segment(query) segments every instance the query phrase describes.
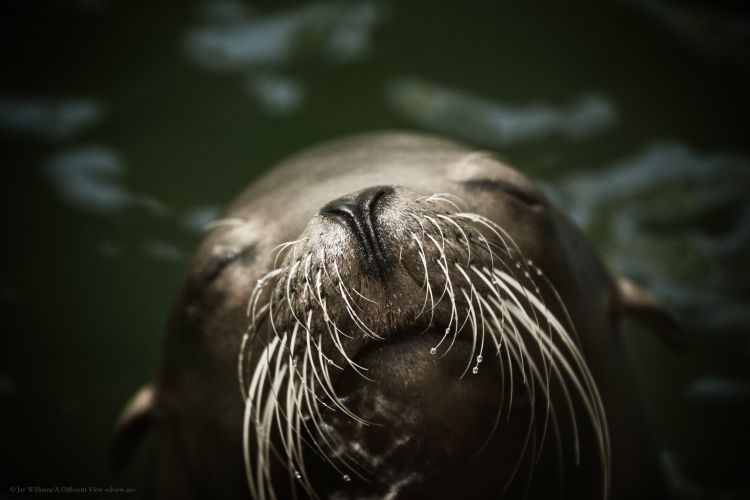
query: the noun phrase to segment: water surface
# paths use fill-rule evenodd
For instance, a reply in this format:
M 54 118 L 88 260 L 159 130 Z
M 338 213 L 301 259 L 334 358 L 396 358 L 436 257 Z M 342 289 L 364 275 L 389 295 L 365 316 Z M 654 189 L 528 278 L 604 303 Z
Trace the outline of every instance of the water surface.
M 542 184 L 547 193 L 589 233 L 612 269 L 645 284 L 670 305 L 690 333 L 691 349 L 679 355 L 633 324 L 626 333 L 662 447 L 665 466 L 678 499 L 749 498 L 750 396 L 750 265 L 750 188 L 748 11 L 730 2 L 623 1 L 619 2 L 309 2 L 136 2 L 60 0 L 4 5 L 1 25 L 0 138 L 5 185 L 6 228 L 0 298 L 4 321 L 0 358 L 1 485 L 141 486 L 138 466 L 119 479 L 109 472 L 106 459 L 111 426 L 124 400 L 154 373 L 171 299 L 202 229 L 236 193 L 286 155 L 317 142 L 352 132 L 396 128 L 440 133 L 495 152 Z

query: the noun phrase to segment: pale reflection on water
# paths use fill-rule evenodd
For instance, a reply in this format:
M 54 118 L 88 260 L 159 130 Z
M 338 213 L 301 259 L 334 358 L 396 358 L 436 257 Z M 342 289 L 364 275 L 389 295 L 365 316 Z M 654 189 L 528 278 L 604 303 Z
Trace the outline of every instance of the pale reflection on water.
M 646 284 L 662 298 L 681 310 L 683 318 L 722 329 L 721 321 L 730 321 L 736 316 L 731 312 L 745 309 L 746 285 L 750 276 L 746 261 L 750 240 L 750 201 L 747 189 L 750 184 L 750 158 L 726 154 L 699 154 L 680 144 L 656 142 L 635 155 L 585 173 L 571 173 L 551 183 L 549 191 L 563 208 L 585 229 L 600 241 L 600 247 L 613 269 Z M 727 210 L 732 213 L 719 227 L 712 218 L 713 214 Z
M 257 15 L 238 5 L 230 9 L 231 2 L 222 2 L 224 9 L 219 12 L 216 6 L 203 8 L 208 24 L 189 30 L 184 45 L 186 54 L 194 62 L 210 70 L 235 72 L 292 63 L 308 56 L 316 56 L 333 63 L 349 62 L 365 55 L 370 43 L 371 32 L 382 18 L 381 9 L 377 3 L 367 1 L 347 2 L 328 1 L 312 3 L 272 15 Z
M 75 150 L 62 152 L 52 157 L 44 171 L 54 186 L 61 199 L 81 210 L 105 214 L 110 214 L 134 207 L 141 207 L 159 216 L 167 213 L 169 209 L 162 203 L 146 196 L 131 192 L 125 186 L 123 178 L 126 172 L 121 158 L 111 150 L 98 146 L 88 146 Z
M 0 130 L 6 134 L 25 135 L 32 135 L 50 139 L 61 140 L 69 139 L 102 121 L 105 117 L 105 107 L 99 102 L 88 99 L 51 99 L 43 97 L 33 99 L 5 96 L 0 94 Z
M 388 83 L 386 87 L 386 99 L 396 112 L 415 124 L 439 132 L 464 139 L 475 143 L 500 148 L 515 144 L 542 140 L 551 136 L 561 136 L 571 140 L 582 140 L 606 131 L 616 125 L 618 118 L 617 112 L 612 102 L 601 96 L 591 95 L 579 98 L 572 102 L 557 106 L 549 104 L 533 103 L 522 106 L 514 106 L 481 98 L 453 89 L 412 78 L 401 78 Z
M 672 307 L 691 333 L 692 350 L 678 355 L 632 326 L 626 331 L 663 450 L 664 463 L 678 499 L 745 498 L 750 494 L 745 455 L 750 442 L 750 326 L 748 249 L 750 241 L 750 152 L 745 131 L 750 80 L 737 54 L 750 54 L 741 36 L 729 39 L 718 26 L 736 31 L 746 13 L 713 6 L 710 24 L 695 16 L 696 7 L 673 2 L 564 5 L 550 2 L 542 16 L 531 7 L 474 3 L 295 2 L 287 7 L 223 0 L 190 3 L 179 10 L 148 4 L 152 16 L 135 15 L 138 8 L 107 2 L 60 2 L 40 11 L 24 6 L 4 17 L 28 31 L 4 30 L 16 49 L 5 67 L 8 80 L 0 86 L 0 140 L 7 156 L 2 165 L 14 178 L 8 193 L 10 234 L 8 269 L 0 282 L 0 304 L 9 324 L 0 352 L 1 426 L 9 432 L 3 452 L 3 472 L 11 481 L 108 483 L 115 481 L 105 462 L 110 425 L 125 398 L 154 373 L 164 323 L 185 262 L 206 226 L 230 199 L 274 162 L 304 146 L 348 133 L 381 128 L 403 128 L 440 133 L 495 152 L 539 181 L 552 199 L 590 235 L 612 269 L 647 285 Z M 122 480 L 134 483 L 142 477 L 137 468 Z

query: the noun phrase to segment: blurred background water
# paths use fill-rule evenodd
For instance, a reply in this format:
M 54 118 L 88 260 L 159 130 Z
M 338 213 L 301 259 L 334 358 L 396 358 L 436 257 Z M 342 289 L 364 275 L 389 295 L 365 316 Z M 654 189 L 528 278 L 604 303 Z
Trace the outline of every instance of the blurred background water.
M 680 318 L 690 334 L 690 351 L 677 354 L 635 325 L 627 325 L 627 337 L 663 451 L 664 464 L 677 499 L 750 498 L 750 262 L 750 125 L 750 9 L 744 2 L 684 0 L 571 1 L 566 2 L 390 1 L 247 2 L 239 0 L 164 2 L 97 0 L 5 2 L 0 9 L 0 153 L 6 189 L 0 304 L 4 326 L 0 343 L 0 497 L 11 496 L 9 486 L 141 486 L 143 464 L 116 478 L 106 464 L 111 426 L 124 400 L 154 373 L 168 311 L 186 262 L 204 227 L 240 189 L 288 154 L 328 138 L 372 129 L 399 128 L 441 133 L 493 151 L 534 178 L 592 237 L 611 268 L 649 286 Z

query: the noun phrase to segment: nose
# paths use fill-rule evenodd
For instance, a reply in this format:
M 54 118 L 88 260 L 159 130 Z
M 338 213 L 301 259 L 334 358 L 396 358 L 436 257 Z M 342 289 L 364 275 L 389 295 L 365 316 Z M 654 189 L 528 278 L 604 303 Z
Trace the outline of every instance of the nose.
M 394 192 L 393 188 L 389 186 L 375 186 L 334 200 L 328 203 L 320 209 L 320 214 L 344 224 L 354 237 L 365 259 L 366 271 L 383 276 L 388 269 L 388 260 L 383 249 L 377 229 L 377 223 L 376 218 L 378 206 L 378 202 Z

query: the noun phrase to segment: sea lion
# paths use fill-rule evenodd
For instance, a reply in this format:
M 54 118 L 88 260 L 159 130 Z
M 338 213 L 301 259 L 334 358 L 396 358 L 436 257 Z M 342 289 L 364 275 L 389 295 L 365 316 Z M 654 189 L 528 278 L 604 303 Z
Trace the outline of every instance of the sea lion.
M 620 337 L 620 319 L 630 312 L 676 343 L 683 341 L 680 329 L 654 298 L 630 282 L 613 279 L 583 236 L 525 176 L 488 154 L 442 138 L 408 133 L 378 133 L 337 140 L 288 159 L 246 190 L 213 225 L 195 255 L 174 312 L 157 380 L 140 391 L 121 416 L 114 458 L 124 464 L 145 428 L 157 427 L 151 483 L 156 498 L 540 498 L 601 499 L 665 498 L 665 492 L 655 447 Z

